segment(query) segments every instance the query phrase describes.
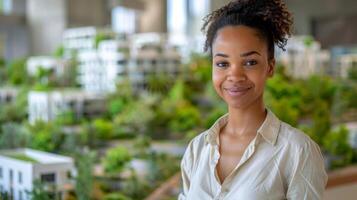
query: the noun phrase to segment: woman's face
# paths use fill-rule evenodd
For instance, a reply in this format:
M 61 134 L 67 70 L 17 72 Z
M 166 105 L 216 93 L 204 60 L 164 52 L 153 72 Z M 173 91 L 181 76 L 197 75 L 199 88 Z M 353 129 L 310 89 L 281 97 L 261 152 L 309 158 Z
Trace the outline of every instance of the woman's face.
M 262 102 L 264 88 L 267 78 L 272 76 L 275 62 L 274 59 L 268 59 L 268 49 L 266 40 L 263 39 L 255 29 L 242 25 L 237 26 L 227 26 L 220 29 L 217 34 L 212 46 L 212 58 L 213 64 L 212 77 L 214 87 L 219 96 L 225 100 L 229 107 L 242 109 L 252 105 L 252 104 Z

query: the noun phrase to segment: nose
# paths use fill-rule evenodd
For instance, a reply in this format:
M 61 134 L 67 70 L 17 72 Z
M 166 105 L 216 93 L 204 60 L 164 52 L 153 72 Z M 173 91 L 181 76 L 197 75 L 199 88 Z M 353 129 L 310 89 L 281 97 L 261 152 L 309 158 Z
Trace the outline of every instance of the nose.
M 247 78 L 245 71 L 243 67 L 239 65 L 231 65 L 231 67 L 229 69 L 228 76 L 227 80 L 230 81 L 234 82 L 245 81 Z

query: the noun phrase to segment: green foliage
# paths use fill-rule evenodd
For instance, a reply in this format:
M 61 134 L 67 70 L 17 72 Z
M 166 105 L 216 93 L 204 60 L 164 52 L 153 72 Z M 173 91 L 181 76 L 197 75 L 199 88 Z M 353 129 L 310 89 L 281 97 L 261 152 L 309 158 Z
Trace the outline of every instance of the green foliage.
M 348 71 L 348 78 L 353 81 L 357 82 L 357 65 L 355 62 Z
M 172 86 L 173 82 L 173 79 L 170 77 L 164 74 L 155 74 L 157 75 L 152 75 L 148 76 L 148 83 L 147 90 L 152 93 L 165 94 L 169 91 Z
M 146 133 L 148 130 L 149 124 L 154 118 L 155 114 L 153 108 L 154 103 L 157 103 L 154 96 L 145 95 L 147 96 L 140 97 L 137 101 L 133 101 L 127 104 L 123 111 L 119 114 L 114 117 L 115 135 L 130 134 L 137 135 Z
M 266 92 L 269 92 L 274 98 L 275 99 L 279 99 L 287 97 L 299 97 L 301 94 L 300 88 L 289 81 L 283 76 L 279 74 L 275 74 L 273 78 L 269 79 L 266 85 Z
M 323 139 L 329 131 L 331 127 L 331 119 L 330 110 L 328 107 L 327 103 L 321 101 L 321 102 L 314 112 L 313 115 L 313 120 L 312 133 L 314 134 L 310 134 L 310 137 L 316 141 L 319 145 L 322 145 L 322 141 Z
M 61 145 L 61 152 L 64 152 L 70 154 L 74 152 L 74 151 L 78 151 L 80 148 L 84 146 L 84 142 L 81 137 L 83 136 L 80 134 L 78 134 L 76 133 L 66 134 Z
M 93 174 L 92 176 L 93 170 L 94 162 L 96 155 L 94 152 L 81 152 L 83 153 L 78 153 L 76 156 L 76 161 L 77 175 L 76 179 L 75 192 L 78 200 L 90 200 L 92 196 L 93 186 Z
M 305 36 L 304 41 L 304 45 L 307 47 L 311 47 L 312 43 L 313 45 L 314 39 L 314 38 L 310 36 Z
M 28 89 L 26 88 L 20 88 L 16 97 L 15 100 L 8 104 L 0 104 L 0 124 L 2 124 L 8 122 L 19 122 L 19 123 L 23 121 L 27 118 L 27 99 Z
M 102 139 L 109 139 L 113 137 L 113 126 L 112 122 L 108 121 L 104 119 L 95 119 L 93 123 L 93 127 L 95 132 L 96 137 Z
M 36 163 L 38 161 L 22 153 L 17 153 L 15 152 L 13 153 L 6 154 L 6 156 L 13 158 L 17 160 L 20 160 L 28 162 Z
M 103 162 L 104 169 L 106 173 L 113 174 L 120 173 L 124 168 L 127 163 L 132 159 L 132 155 L 129 152 L 127 148 L 120 146 L 113 148 L 108 150 L 108 151 L 102 162 Z
M 7 77 L 7 70 L 5 62 L 5 60 L 0 57 L 0 85 L 4 85 L 6 83 Z
M 323 140 L 323 146 L 326 151 L 330 154 L 334 156 L 338 156 L 337 160 L 332 161 L 332 168 L 334 168 L 344 166 L 350 164 L 352 160 L 354 154 L 354 150 L 351 147 L 348 142 L 348 136 L 349 132 L 347 128 L 343 126 L 341 126 L 336 129 L 329 132 Z
M 17 85 L 22 85 L 28 83 L 29 83 L 29 79 L 27 75 L 26 64 L 26 59 L 17 59 L 19 60 L 14 60 L 9 64 L 7 74 L 8 75 L 10 84 Z
M 78 68 L 78 62 L 76 58 L 77 57 L 74 57 L 69 60 L 67 64 L 68 66 L 65 67 L 65 70 L 61 77 L 59 79 L 57 78 L 56 82 L 56 86 L 63 87 L 70 87 L 74 88 L 79 87 L 79 83 L 77 82 Z
M 186 85 L 183 80 L 179 79 L 176 82 L 169 92 L 167 96 L 162 100 L 160 106 L 156 107 L 155 118 L 153 121 L 154 125 L 160 127 L 165 127 L 171 132 L 171 136 L 180 137 L 184 137 L 187 132 L 191 129 L 201 126 L 201 115 L 199 109 L 191 104 L 188 96 L 189 96 Z M 159 130 L 154 128 L 155 132 Z
M 119 99 L 114 99 L 109 102 L 109 113 L 113 116 L 118 114 L 122 111 L 123 111 L 126 105 L 126 101 L 123 99 L 121 98 L 117 98 Z
M 217 108 L 213 109 L 206 118 L 206 120 L 204 124 L 205 124 L 205 128 L 207 129 L 212 126 L 217 119 L 226 113 L 227 113 L 227 111 L 225 107 L 217 106 Z
M 56 85 L 56 80 L 55 75 L 53 69 L 47 69 L 40 66 L 37 71 L 35 77 L 35 81 L 36 83 L 34 87 L 34 90 L 41 91 L 48 91 L 53 87 Z
M 348 85 L 343 82 L 340 83 L 342 84 L 339 84 L 334 95 L 333 100 L 333 104 L 331 110 L 332 117 L 337 118 L 342 115 L 342 114 L 348 110 L 348 107 L 352 107 L 349 104 L 350 99 L 348 94 L 350 90 Z M 357 91 L 356 93 L 356 99 L 357 97 Z M 357 104 L 357 101 L 356 102 Z
M 33 188 L 32 190 L 27 192 L 31 200 L 53 200 L 49 194 L 45 189 L 45 185 L 40 182 L 39 180 L 35 180 L 33 184 Z
M 212 65 L 210 57 L 206 55 L 198 54 L 192 54 L 190 60 L 189 67 L 188 65 L 189 71 L 189 73 L 188 73 L 191 77 L 190 79 L 196 83 L 199 85 L 197 86 L 202 86 L 209 82 L 211 79 L 212 69 Z
M 34 125 L 29 125 L 27 126 L 31 134 L 30 145 L 30 147 L 35 149 L 52 152 L 60 149 L 63 139 L 64 135 L 61 131 L 60 127 L 53 123 L 49 123 L 41 121 L 37 121 Z
M 264 98 L 267 105 L 280 119 L 294 126 L 296 126 L 298 122 L 298 118 L 300 117 L 300 107 L 302 107 L 301 102 L 301 94 L 302 92 L 300 88 L 297 84 L 290 83 L 287 78 L 279 74 L 277 74 L 267 82 L 265 94 Z
M 298 123 L 299 114 L 299 110 L 292 105 L 292 103 L 291 99 L 287 98 L 281 98 L 281 99 L 273 101 L 271 103 L 269 106 L 273 111 L 281 120 L 290 124 L 295 127 Z
M 77 121 L 76 121 L 74 112 L 70 110 L 66 110 L 68 111 L 65 111 L 58 115 L 55 120 L 55 123 L 59 125 L 59 126 L 68 125 L 72 125 L 76 124 Z
M 116 193 L 110 193 L 104 196 L 104 200 L 130 200 L 132 199 L 123 194 L 118 192 L 114 192 Z
M 111 119 L 112 118 L 116 115 L 121 113 L 127 105 L 135 100 L 135 95 L 131 84 L 129 80 L 122 80 L 117 86 L 117 90 L 112 94 L 108 97 L 108 106 L 107 110 L 109 115 Z
M 96 49 L 97 48 L 98 48 L 100 42 L 106 40 L 112 39 L 112 36 L 106 35 L 108 34 L 100 33 L 96 35 L 94 39 Z
M 199 110 L 194 106 L 189 104 L 184 103 L 179 105 L 176 108 L 176 115 L 170 120 L 169 124 L 170 130 L 174 132 L 174 133 L 181 132 L 189 131 L 189 130 L 201 125 L 201 119 Z
M 341 80 L 336 90 L 336 94 L 335 94 L 333 103 L 338 105 L 335 105 L 335 113 L 341 114 L 351 108 L 357 108 L 357 81 L 345 80 Z
M 55 49 L 54 56 L 58 58 L 62 58 L 64 54 L 64 46 L 63 45 L 59 46 L 56 50 Z
M 0 143 L 0 149 L 5 149 L 18 148 L 25 147 L 28 143 L 29 138 L 29 134 L 27 130 L 22 126 L 19 124 L 9 122 L 9 123 L 4 124 L 1 126 Z
M 82 146 L 86 146 L 90 148 L 97 148 L 100 146 L 100 142 L 98 138 L 96 137 L 98 136 L 93 124 L 94 123 L 86 122 L 88 121 L 83 121 L 81 124 L 81 130 L 79 134 L 79 141 L 84 145 Z
M 6 191 L 0 191 L 0 199 L 3 200 L 12 200 L 10 198 L 10 194 Z
M 153 184 L 159 184 L 163 181 L 166 180 L 179 170 L 180 164 L 180 159 L 178 159 L 167 154 L 152 152 L 149 157 L 150 174 L 149 172 L 148 175 L 148 180 Z
M 124 194 L 132 199 L 145 199 L 151 190 L 150 183 L 144 180 L 140 180 L 133 169 L 131 169 L 131 175 L 123 184 L 123 190 Z
M 151 138 L 145 135 L 142 134 L 140 135 L 135 138 L 133 147 L 134 145 L 135 155 L 133 156 L 137 157 L 142 158 L 148 157 L 147 156 L 149 152 L 149 149 L 151 145 Z
M 178 102 L 186 99 L 186 94 L 187 94 L 185 90 L 185 84 L 183 80 L 182 79 L 178 79 L 171 90 L 170 91 L 168 95 L 169 99 L 174 102 L 176 103 Z

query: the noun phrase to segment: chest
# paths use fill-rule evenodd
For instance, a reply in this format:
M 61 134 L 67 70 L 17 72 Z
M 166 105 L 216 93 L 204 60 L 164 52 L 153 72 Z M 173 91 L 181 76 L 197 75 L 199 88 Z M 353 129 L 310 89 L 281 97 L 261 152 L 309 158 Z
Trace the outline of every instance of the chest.
M 228 164 L 223 162 L 226 156 L 221 156 L 217 157 L 218 148 L 212 147 L 207 148 L 202 152 L 204 156 L 197 163 L 197 169 L 192 177 L 190 189 L 190 195 L 188 195 L 188 199 L 213 199 L 220 196 L 224 199 L 228 200 L 232 199 L 283 199 L 285 192 L 285 187 L 283 183 L 284 175 L 279 173 L 280 171 L 271 156 L 277 154 L 269 148 L 264 148 L 265 145 L 256 147 L 252 152 L 254 152 L 250 158 L 246 160 L 246 155 L 250 155 L 250 147 L 247 143 L 248 148 L 245 155 L 241 155 L 243 165 L 240 166 L 232 175 L 227 178 L 230 173 L 236 166 L 236 165 L 240 160 L 240 158 L 233 159 L 236 163 L 231 165 L 228 161 L 229 166 L 224 166 Z M 217 176 L 219 171 L 221 172 L 219 177 L 225 177 L 220 182 Z M 236 154 L 238 152 L 244 153 L 244 149 L 243 151 L 232 151 Z M 221 163 L 217 161 L 221 159 Z
M 252 141 L 254 137 L 255 136 L 250 136 L 252 137 L 238 138 L 220 137 L 220 145 L 219 149 L 220 155 L 216 168 L 218 177 L 219 177 L 221 183 L 223 183 L 224 179 L 235 169 L 240 162 L 247 148 Z

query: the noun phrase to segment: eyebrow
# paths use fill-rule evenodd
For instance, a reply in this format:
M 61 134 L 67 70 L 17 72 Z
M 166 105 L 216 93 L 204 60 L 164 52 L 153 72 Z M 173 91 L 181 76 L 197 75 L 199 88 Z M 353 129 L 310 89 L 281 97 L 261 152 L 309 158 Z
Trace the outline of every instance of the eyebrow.
M 262 55 L 260 54 L 256 51 L 248 51 L 250 52 L 246 52 L 239 55 L 242 57 L 246 57 L 249 56 L 253 54 L 255 54 Z
M 249 56 L 253 54 L 262 55 L 256 51 L 250 51 L 248 52 L 242 53 L 241 52 L 240 57 L 245 57 Z M 218 53 L 213 56 L 215 57 L 219 56 L 222 57 L 226 58 L 230 57 L 226 54 L 222 53 Z
M 229 56 L 225 54 L 221 53 L 218 53 L 213 56 L 215 57 L 220 56 L 221 57 L 228 58 Z

